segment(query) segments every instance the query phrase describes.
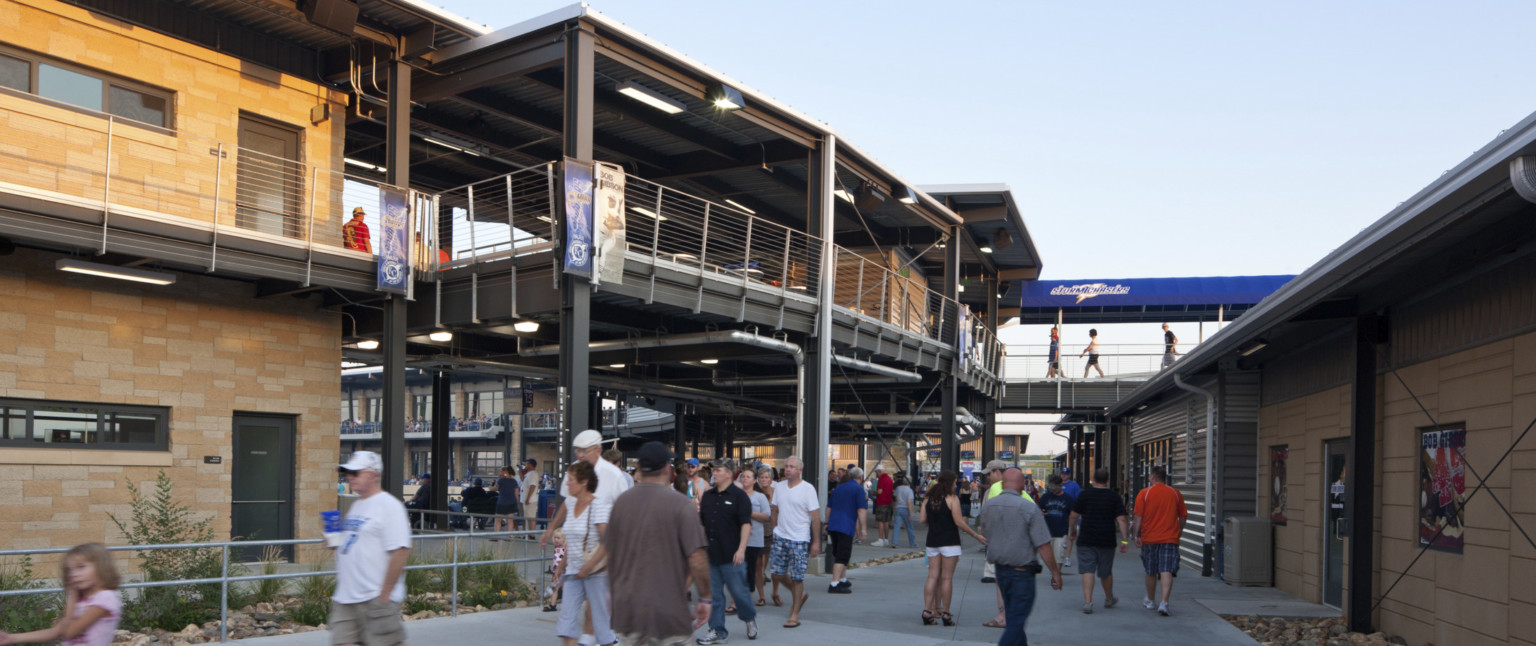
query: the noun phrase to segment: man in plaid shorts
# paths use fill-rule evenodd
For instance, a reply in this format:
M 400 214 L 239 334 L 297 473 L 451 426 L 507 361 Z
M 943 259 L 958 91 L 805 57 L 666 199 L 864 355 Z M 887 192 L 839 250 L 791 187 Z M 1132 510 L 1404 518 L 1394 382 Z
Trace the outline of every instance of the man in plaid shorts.
M 1167 473 L 1163 466 L 1154 466 L 1150 472 L 1151 485 L 1139 492 L 1135 501 L 1133 522 L 1131 531 L 1140 550 L 1145 572 L 1146 595 L 1142 604 L 1149 610 L 1155 607 L 1161 616 L 1170 616 L 1168 604 L 1174 578 L 1179 568 L 1179 538 L 1183 532 L 1188 513 L 1180 491 L 1166 484 Z M 1157 601 L 1157 589 L 1160 582 L 1161 602 Z
M 773 521 L 775 525 L 770 557 L 770 571 L 777 585 L 781 583 L 789 588 L 793 596 L 789 616 L 783 627 L 792 629 L 800 625 L 799 614 L 808 595 L 804 591 L 804 579 L 809 558 L 818 556 L 820 552 L 821 523 L 819 498 L 816 487 L 802 479 L 803 463 L 797 456 L 786 458 L 784 468 L 785 480 L 775 484 L 772 506 Z M 779 605 L 780 598 L 774 594 L 775 605 Z

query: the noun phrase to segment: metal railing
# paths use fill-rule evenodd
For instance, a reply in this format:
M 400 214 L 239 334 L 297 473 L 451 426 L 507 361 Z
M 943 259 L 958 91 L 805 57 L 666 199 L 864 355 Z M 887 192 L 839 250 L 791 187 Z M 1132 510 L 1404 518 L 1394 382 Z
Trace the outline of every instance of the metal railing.
M 554 411 L 522 413 L 522 429 L 526 431 L 549 430 L 556 430 L 559 426 L 559 414 Z M 601 417 L 602 428 L 611 428 L 628 423 L 627 409 L 610 409 L 602 409 Z
M 553 250 L 558 239 L 554 216 L 557 203 L 556 185 L 560 181 L 558 164 L 550 162 L 448 190 L 436 195 L 438 220 L 448 220 L 447 237 L 440 246 L 448 257 L 447 266 L 461 266 Z
M 1100 344 L 1098 364 L 1107 377 L 1124 377 L 1128 375 L 1151 375 L 1160 371 L 1164 348 L 1163 344 Z M 1010 380 L 1032 380 L 1047 378 L 1049 345 L 1035 345 L 1007 344 L 1004 365 Z M 1089 357 L 1078 355 L 1084 351 L 1086 343 L 1062 344 L 1060 351 L 1060 377 L 1067 379 L 1082 379 Z M 1192 350 L 1194 346 L 1181 344 L 1179 350 L 1182 354 Z M 1098 378 L 1098 372 L 1089 370 L 1089 378 Z
M 405 570 L 451 569 L 451 615 L 458 617 L 458 580 L 460 567 L 488 565 L 536 563 L 540 565 L 536 592 L 544 590 L 545 584 L 543 563 L 548 560 L 541 545 L 538 556 L 526 556 L 528 546 L 533 544 L 541 530 L 485 531 L 475 534 L 472 521 L 470 534 L 446 533 L 422 533 L 412 535 L 413 552 L 421 541 L 439 541 L 450 542 L 451 561 L 447 563 L 428 563 L 406 566 Z M 231 551 L 266 546 L 324 545 L 324 539 L 287 539 L 289 540 L 237 541 L 153 545 L 107 546 L 108 551 L 139 552 L 184 549 L 221 549 L 221 576 L 211 578 L 124 582 L 119 588 L 130 589 L 212 584 L 220 584 L 220 642 L 228 642 L 229 584 L 278 579 L 292 579 L 337 575 L 335 570 L 230 576 Z M 527 537 L 523 558 L 459 561 L 460 539 L 490 539 L 499 537 Z M 0 558 L 66 553 L 71 547 L 0 550 Z M 45 594 L 59 594 L 65 591 L 61 586 L 0 591 L 0 598 Z M 436 512 L 429 510 L 413 510 L 414 513 L 434 514 L 439 513 L 452 516 L 485 517 L 489 515 L 458 512 Z M 529 522 L 547 522 L 549 519 L 533 519 Z
M 213 251 L 207 266 L 216 270 L 221 236 L 234 235 L 309 251 L 311 262 L 313 251 L 348 252 L 342 229 L 354 207 L 363 207 L 371 232 L 379 232 L 379 185 L 377 181 L 191 133 L 155 127 L 103 113 L 45 105 L 18 97 L 0 96 L 0 192 L 24 196 L 61 207 L 101 212 L 103 249 L 114 218 L 131 218 L 169 222 L 207 231 Z M 425 251 L 431 240 L 418 238 L 418 250 Z M 417 228 L 430 234 L 430 225 Z
M 628 177 L 625 189 L 625 213 L 626 245 L 631 255 L 646 258 L 653 267 L 669 267 L 684 273 L 739 283 L 745 288 L 782 296 L 797 295 L 813 300 L 820 283 L 819 255 L 821 239 L 757 216 L 741 208 L 712 201 L 636 177 Z M 743 291 L 743 311 L 746 297 Z M 702 303 L 702 284 L 699 298 Z

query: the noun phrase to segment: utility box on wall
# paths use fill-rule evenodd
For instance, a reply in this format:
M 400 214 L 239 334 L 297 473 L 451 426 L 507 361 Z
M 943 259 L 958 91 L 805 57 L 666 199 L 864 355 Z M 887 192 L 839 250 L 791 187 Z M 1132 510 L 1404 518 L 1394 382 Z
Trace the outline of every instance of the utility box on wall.
M 1260 517 L 1227 517 L 1224 528 L 1225 538 L 1222 579 L 1229 585 L 1242 586 L 1272 586 L 1272 527 L 1269 519 Z

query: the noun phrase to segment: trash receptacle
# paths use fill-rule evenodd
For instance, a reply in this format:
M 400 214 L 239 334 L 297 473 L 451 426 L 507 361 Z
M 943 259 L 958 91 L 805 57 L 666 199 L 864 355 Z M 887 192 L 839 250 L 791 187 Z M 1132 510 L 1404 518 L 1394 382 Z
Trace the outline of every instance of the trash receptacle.
M 548 522 L 554 515 L 560 502 L 560 498 L 559 493 L 551 490 L 544 490 L 539 492 L 538 503 L 538 528 L 543 529 L 547 527 Z

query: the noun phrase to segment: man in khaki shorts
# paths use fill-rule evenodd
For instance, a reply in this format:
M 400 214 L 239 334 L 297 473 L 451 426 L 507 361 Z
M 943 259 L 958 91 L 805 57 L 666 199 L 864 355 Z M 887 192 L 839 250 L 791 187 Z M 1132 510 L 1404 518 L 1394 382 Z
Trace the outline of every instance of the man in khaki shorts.
M 535 522 L 538 518 L 538 498 L 541 487 L 542 475 L 538 469 L 536 459 L 528 458 L 523 461 L 523 469 L 520 474 L 520 479 L 522 484 L 523 510 L 527 525 L 526 529 L 532 530 L 536 528 Z
M 411 532 L 403 502 L 382 491 L 380 484 L 382 461 L 376 453 L 358 450 L 339 468 L 358 497 L 343 519 L 340 532 L 327 534 L 327 543 L 335 552 L 337 575 L 329 622 L 332 645 L 361 644 L 365 646 L 394 646 L 406 643 L 399 607 L 405 596 L 404 570 L 411 545 Z

